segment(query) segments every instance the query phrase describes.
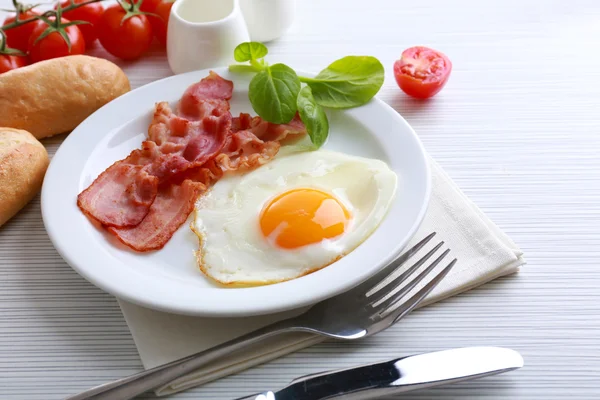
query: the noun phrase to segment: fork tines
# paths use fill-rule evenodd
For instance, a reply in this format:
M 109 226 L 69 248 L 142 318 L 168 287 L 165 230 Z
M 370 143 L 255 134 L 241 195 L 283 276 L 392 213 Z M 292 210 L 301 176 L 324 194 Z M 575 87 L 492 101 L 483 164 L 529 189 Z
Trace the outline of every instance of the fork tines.
M 437 233 L 433 232 L 373 277 L 363 284 L 366 288 L 366 295 L 369 300 L 368 305 L 372 307 L 376 315 L 380 317 L 392 312 L 399 314 L 395 319 L 399 319 L 416 307 L 447 274 L 455 264 L 457 260 L 453 259 L 449 264 L 438 272 L 432 273 L 436 268 L 449 253 L 449 248 L 444 251 L 426 266 L 422 268 L 443 246 L 444 242 L 440 242 L 408 268 L 401 272 L 403 266 L 432 240 Z M 408 300 L 402 301 L 403 298 L 429 276 L 434 277 Z

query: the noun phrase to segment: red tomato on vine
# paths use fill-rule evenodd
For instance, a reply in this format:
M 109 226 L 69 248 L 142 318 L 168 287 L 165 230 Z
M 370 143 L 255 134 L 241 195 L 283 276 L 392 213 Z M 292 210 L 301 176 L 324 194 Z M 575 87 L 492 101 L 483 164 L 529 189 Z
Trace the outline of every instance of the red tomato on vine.
M 170 0 L 160 0 L 157 5 L 153 12 L 157 16 L 149 16 L 150 21 L 152 25 L 153 32 L 158 41 L 164 46 L 166 45 L 167 39 L 168 24 L 171 10 L 174 2 Z
M 0 74 L 28 65 L 27 58 L 24 56 L 20 56 L 4 54 L 0 54 Z
M 111 5 L 105 10 L 98 24 L 98 29 L 99 39 L 104 48 L 113 55 L 122 59 L 129 60 L 137 59 L 146 53 L 152 41 L 152 29 L 148 17 L 139 10 L 139 3 L 130 4 L 124 3 Z
M 82 32 L 87 48 L 97 39 L 97 25 L 104 11 L 102 4 L 97 2 L 98 3 L 91 3 L 75 9 L 63 13 L 63 17 L 73 21 L 84 21 L 89 23 L 77 26 Z M 71 4 L 69 0 L 63 0 L 60 5 L 63 9 Z M 74 0 L 74 4 L 80 4 L 85 3 L 90 0 Z
M 29 39 L 34 28 L 35 23 L 35 22 L 30 22 L 18 27 L 7 30 L 5 32 L 7 39 L 7 43 L 8 47 L 26 52 L 28 48 Z M 34 9 L 23 8 L 18 11 L 19 21 L 23 21 L 39 15 L 39 12 Z M 17 20 L 17 12 L 15 15 L 7 17 L 4 21 L 3 26 L 6 25 L 11 24 Z
M 83 36 L 76 23 L 63 18 L 59 20 L 54 17 L 44 20 L 40 20 L 36 21 L 33 31 L 29 40 L 29 55 L 32 62 L 38 62 L 44 60 L 72 55 L 81 54 L 85 53 L 85 43 Z

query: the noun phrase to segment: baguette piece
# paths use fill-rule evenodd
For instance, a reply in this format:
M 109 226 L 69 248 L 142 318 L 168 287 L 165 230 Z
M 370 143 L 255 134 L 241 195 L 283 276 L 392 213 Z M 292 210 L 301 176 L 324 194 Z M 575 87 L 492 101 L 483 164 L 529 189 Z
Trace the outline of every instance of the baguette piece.
M 49 161 L 46 149 L 33 135 L 26 131 L 16 129 L 0 127 L 0 227 L 12 217 L 32 199 L 40 191 Z
M 75 55 L 43 61 L 29 66 L 10 71 L 0 75 L 0 125 L 28 131 L 39 139 L 71 131 L 91 114 L 107 103 L 130 90 L 129 80 L 125 74 L 118 66 L 107 60 L 81 55 Z

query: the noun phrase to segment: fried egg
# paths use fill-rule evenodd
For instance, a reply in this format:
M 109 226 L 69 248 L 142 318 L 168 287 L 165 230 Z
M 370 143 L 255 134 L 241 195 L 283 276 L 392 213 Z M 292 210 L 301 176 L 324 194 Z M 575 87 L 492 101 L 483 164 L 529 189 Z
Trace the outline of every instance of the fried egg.
M 241 286 L 269 284 L 297 278 L 325 267 L 352 251 L 371 235 L 382 221 L 391 205 L 397 186 L 397 176 L 383 161 L 352 156 L 332 151 L 319 150 L 283 156 L 251 172 L 241 175 L 234 174 L 224 177 L 215 184 L 212 189 L 197 201 L 191 227 L 201 241 L 196 255 L 200 269 L 209 277 L 222 284 Z

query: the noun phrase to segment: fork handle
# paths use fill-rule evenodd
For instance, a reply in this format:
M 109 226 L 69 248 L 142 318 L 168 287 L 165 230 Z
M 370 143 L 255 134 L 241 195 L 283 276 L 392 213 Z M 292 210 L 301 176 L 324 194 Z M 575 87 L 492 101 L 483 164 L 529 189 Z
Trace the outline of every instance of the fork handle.
M 180 377 L 192 372 L 209 363 L 243 349 L 251 345 L 278 334 L 295 330 L 294 325 L 295 318 L 290 318 L 269 325 L 201 352 L 192 355 L 152 369 L 148 370 L 105 384 L 95 387 L 70 397 L 64 400 L 127 400 L 158 387 L 165 385 Z

